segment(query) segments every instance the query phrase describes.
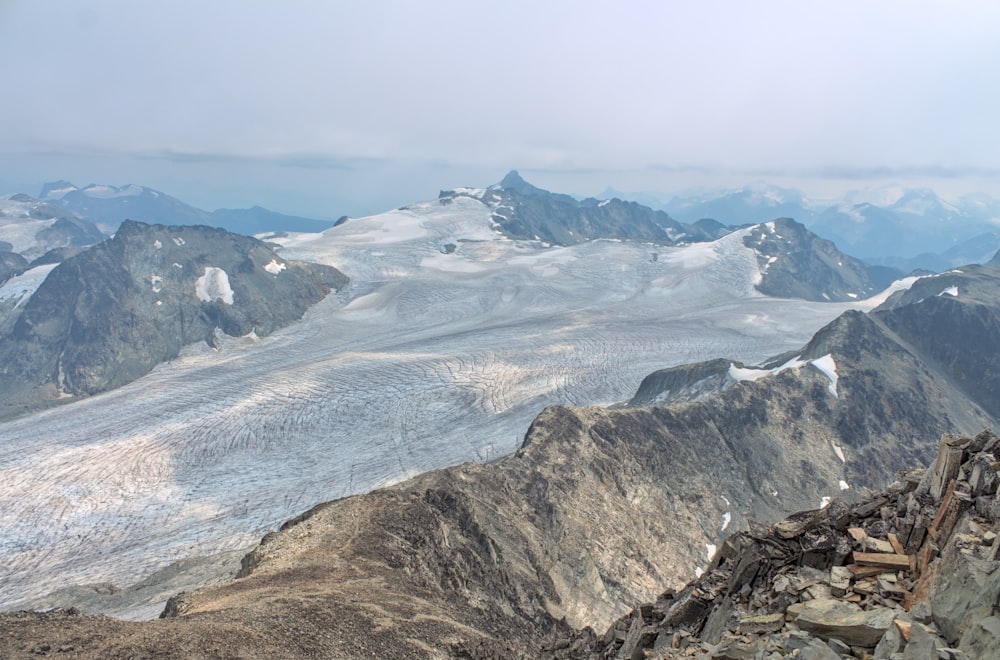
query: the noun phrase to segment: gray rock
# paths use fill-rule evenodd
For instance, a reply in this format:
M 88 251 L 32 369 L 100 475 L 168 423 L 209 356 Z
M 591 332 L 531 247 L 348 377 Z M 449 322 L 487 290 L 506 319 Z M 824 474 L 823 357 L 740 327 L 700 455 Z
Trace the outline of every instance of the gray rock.
M 969 626 L 963 635 L 958 647 L 968 658 L 979 658 L 1000 657 L 1000 616 L 994 615 L 977 620 Z
M 901 650 L 903 645 L 903 640 L 902 635 L 899 629 L 896 625 L 890 625 L 886 630 L 882 638 L 878 643 L 873 652 L 873 658 L 876 660 L 885 660 Z
M 904 660 L 938 660 L 937 645 L 935 642 L 935 637 L 929 633 L 920 625 L 914 625 L 911 630 L 910 638 L 906 645 L 903 654 Z
M 788 612 L 799 627 L 824 639 L 835 637 L 851 645 L 874 647 L 897 616 L 893 610 L 886 608 L 863 610 L 851 603 L 830 599 L 820 599 L 792 605 L 788 608 Z
M 802 648 L 798 657 L 802 660 L 841 660 L 841 656 L 832 650 L 828 645 L 817 639 L 813 639 L 809 644 Z

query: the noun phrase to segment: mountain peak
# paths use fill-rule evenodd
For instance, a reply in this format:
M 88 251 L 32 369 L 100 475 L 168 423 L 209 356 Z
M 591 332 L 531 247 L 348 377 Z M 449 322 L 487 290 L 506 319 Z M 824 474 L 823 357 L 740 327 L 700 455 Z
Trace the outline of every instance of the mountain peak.
M 60 199 L 68 193 L 78 190 L 77 186 L 70 182 L 65 180 L 57 180 L 59 181 L 45 183 L 42 188 L 39 199 L 48 201 Z
M 535 195 L 548 193 L 546 191 L 535 186 L 529 183 L 522 178 L 517 170 L 511 170 L 501 181 L 499 185 L 501 188 L 514 191 L 522 195 Z

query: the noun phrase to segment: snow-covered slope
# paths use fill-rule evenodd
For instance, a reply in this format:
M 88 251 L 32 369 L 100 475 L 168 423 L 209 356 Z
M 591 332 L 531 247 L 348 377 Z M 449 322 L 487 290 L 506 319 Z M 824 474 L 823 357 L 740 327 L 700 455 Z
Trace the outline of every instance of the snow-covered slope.
M 104 235 L 91 223 L 70 212 L 24 194 L 15 194 L 0 197 L 0 243 L 10 244 L 8 250 L 20 254 L 30 261 L 57 247 L 90 245 L 103 239 Z
M 246 547 L 267 530 L 318 502 L 367 490 L 425 470 L 469 460 L 489 460 L 516 449 L 534 416 L 549 403 L 593 404 L 620 401 L 632 396 L 642 377 L 658 368 L 725 355 L 751 364 L 801 345 L 814 331 L 848 308 L 869 308 L 874 302 L 834 304 L 768 298 L 754 291 L 761 272 L 757 255 L 743 244 L 743 232 L 684 248 L 599 239 L 560 249 L 501 237 L 491 221 L 492 207 L 471 197 L 457 196 L 445 205 L 436 200 L 367 218 L 351 220 L 323 233 L 274 238 L 283 257 L 333 264 L 353 279 L 350 288 L 315 305 L 299 323 L 262 338 L 225 339 L 217 352 L 202 346 L 118 390 L 0 425 L 0 607 L 9 607 L 69 583 L 128 582 L 178 559 Z

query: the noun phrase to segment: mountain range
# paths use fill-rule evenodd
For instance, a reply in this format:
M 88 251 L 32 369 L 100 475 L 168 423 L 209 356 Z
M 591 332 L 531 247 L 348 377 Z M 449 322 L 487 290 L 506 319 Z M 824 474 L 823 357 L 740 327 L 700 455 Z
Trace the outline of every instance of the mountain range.
M 822 237 L 832 241 L 847 253 L 873 264 L 891 266 L 907 272 L 917 269 L 939 271 L 969 263 L 982 263 L 1000 248 L 1000 233 L 996 230 L 1000 216 L 1000 202 L 986 195 L 966 195 L 953 202 L 946 201 L 929 189 L 908 189 L 896 185 L 848 193 L 838 200 L 811 200 L 797 190 L 762 184 L 754 184 L 735 191 L 712 191 L 676 196 L 661 207 L 681 221 L 692 222 L 701 218 L 712 218 L 724 224 L 759 223 L 779 217 L 794 218 Z
M 131 624 L 64 613 L 10 616 L 1 628 L 27 647 L 45 638 L 53 646 L 75 638 L 74 651 L 95 657 L 107 654 L 210 654 L 221 643 L 235 656 L 274 654 L 295 657 L 537 657 L 557 639 L 570 639 L 586 627 L 613 632 L 615 620 L 640 602 L 650 603 L 718 565 L 717 551 L 729 531 L 775 521 L 809 501 L 818 511 L 782 522 L 781 538 L 796 538 L 810 523 L 852 511 L 832 498 L 858 499 L 869 489 L 883 489 L 897 470 L 934 461 L 941 433 L 962 433 L 994 423 L 999 412 L 993 342 L 1000 317 L 1000 271 L 991 266 L 970 266 L 956 273 L 912 281 L 869 314 L 849 310 L 815 334 L 803 347 L 753 368 L 729 361 L 724 387 L 703 387 L 698 395 L 674 401 L 669 389 L 656 392 L 657 402 L 610 408 L 548 407 L 532 422 L 517 453 L 486 465 L 471 463 L 425 474 L 384 489 L 323 504 L 285 523 L 245 556 L 236 580 L 174 597 L 164 610 L 165 621 Z M 705 623 L 694 599 L 670 621 Z M 716 369 L 692 364 L 687 382 L 710 378 Z M 725 554 L 727 570 L 755 561 L 752 555 Z M 955 644 L 971 621 L 941 628 Z M 961 596 L 980 612 L 979 592 L 964 588 Z M 873 497 L 865 506 L 872 512 L 888 499 Z M 564 657 L 586 657 L 578 646 Z M 993 489 L 982 506 L 993 506 Z M 869 653 L 885 628 L 868 643 Z M 945 492 L 938 484 L 935 504 Z
M 131 184 L 120 187 L 102 184 L 91 184 L 81 188 L 63 180 L 44 184 L 40 196 L 41 200 L 65 209 L 105 227 L 112 231 L 123 221 L 128 219 L 155 224 L 188 225 L 204 225 L 221 228 L 237 233 L 252 234 L 270 231 L 318 232 L 332 226 L 334 222 L 281 214 L 256 206 L 249 209 L 220 209 L 210 212 L 197 208 L 159 191 L 143 186 Z
M 16 417 L 0 422 L 1 604 L 34 609 L 67 605 L 143 619 L 162 610 L 168 621 L 133 624 L 64 611 L 0 616 L 0 637 L 19 655 L 67 648 L 83 658 L 121 655 L 343 657 L 540 657 L 541 648 L 597 648 L 594 636 L 571 642 L 582 629 L 608 630 L 633 607 L 718 567 L 716 552 L 731 531 L 749 531 L 806 507 L 835 508 L 888 484 L 894 471 L 934 459 L 942 433 L 975 434 L 1000 416 L 995 341 L 1000 329 L 1000 270 L 992 263 L 899 280 L 852 258 L 790 218 L 730 227 L 720 222 L 685 223 L 634 203 L 576 199 L 538 189 L 512 173 L 494 187 L 457 189 L 380 215 L 348 220 L 320 234 L 273 234 L 260 241 L 208 228 L 123 223 L 115 237 L 54 264 L 33 267 L 0 286 L 6 331 L 0 342 L 7 391 L 16 393 Z M 31 401 L 56 402 L 71 404 L 31 414 Z

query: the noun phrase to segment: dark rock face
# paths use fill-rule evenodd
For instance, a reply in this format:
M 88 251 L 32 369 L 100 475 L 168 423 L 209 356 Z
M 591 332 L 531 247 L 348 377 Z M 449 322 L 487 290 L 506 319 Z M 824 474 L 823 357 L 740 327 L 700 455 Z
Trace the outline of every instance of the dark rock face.
M 794 220 L 785 218 L 755 226 L 744 239 L 744 244 L 756 251 L 764 277 L 757 288 L 766 295 L 820 301 L 844 301 L 867 298 L 882 289 L 871 277 L 870 268 L 858 260 L 841 253 L 832 242 L 820 238 Z M 884 275 L 880 273 L 880 280 L 885 280 Z
M 171 227 L 126 221 L 114 237 L 60 263 L 25 304 L 9 335 L 0 339 L 0 396 L 6 403 L 23 405 L 66 396 L 87 395 L 117 387 L 149 372 L 157 363 L 174 358 L 185 344 L 201 341 L 212 343 L 217 329 L 234 337 L 254 332 L 261 337 L 301 317 L 308 307 L 348 280 L 335 268 L 283 260 L 258 240 L 207 227 Z
M 18 275 L 26 270 L 28 266 L 28 262 L 19 254 L 7 251 L 0 251 L 0 286 L 12 277 Z
M 579 201 L 568 195 L 552 193 L 536 187 L 525 181 L 513 170 L 498 184 L 487 189 L 480 199 L 495 209 L 492 218 L 503 233 L 511 238 L 523 240 L 538 240 L 557 245 L 572 245 L 589 240 L 602 238 L 645 241 L 668 245 L 687 242 L 713 240 L 721 235 L 716 225 L 690 225 L 679 223 L 662 211 L 657 211 L 633 202 L 613 199 L 603 201 L 591 198 Z M 470 194 L 463 191 L 443 191 L 439 197 L 443 203 L 458 194 Z
M 914 350 L 920 351 L 926 361 L 947 374 L 970 400 L 974 401 L 995 417 L 1000 417 L 1000 356 L 994 348 L 1000 333 L 1000 269 L 988 266 L 971 265 L 936 276 L 919 279 L 908 291 L 895 294 L 875 312 L 874 316 Z

